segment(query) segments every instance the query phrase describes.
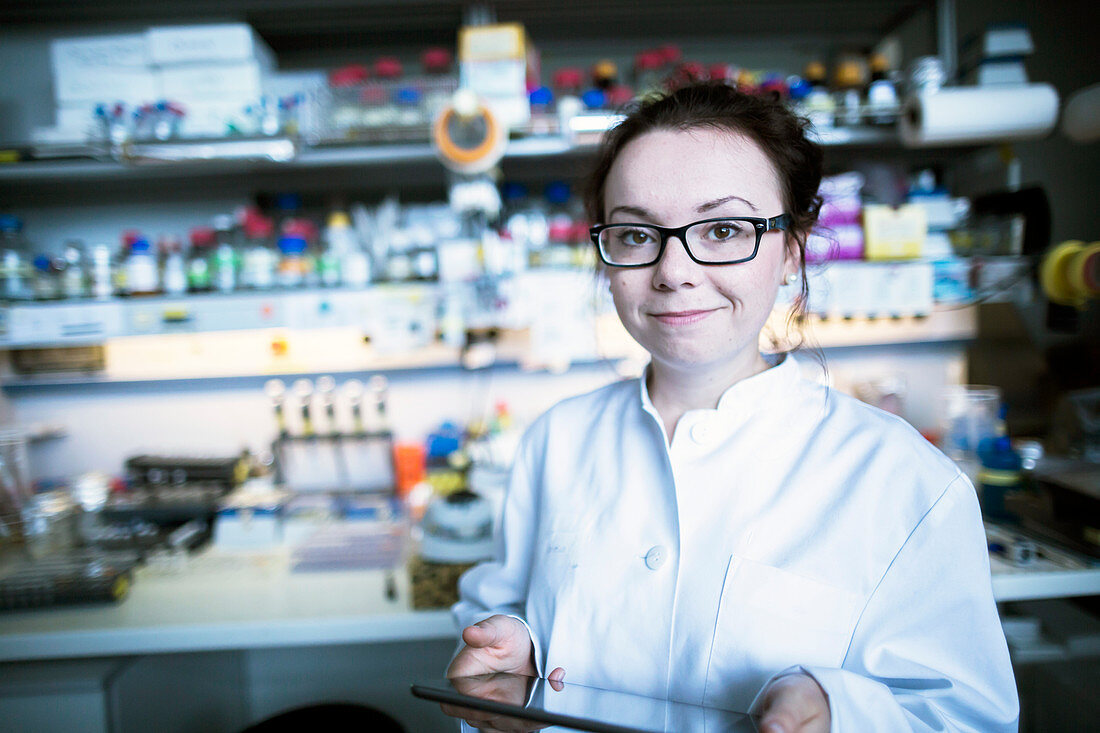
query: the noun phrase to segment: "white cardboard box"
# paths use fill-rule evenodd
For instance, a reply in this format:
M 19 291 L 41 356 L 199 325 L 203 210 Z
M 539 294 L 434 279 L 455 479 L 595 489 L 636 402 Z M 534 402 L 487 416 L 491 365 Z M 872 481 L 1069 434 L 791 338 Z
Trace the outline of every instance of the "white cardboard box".
M 151 64 L 160 66 L 240 60 L 255 60 L 267 69 L 275 68 L 275 58 L 270 49 L 248 24 L 241 23 L 152 27 L 146 30 Z
M 194 64 L 164 67 L 157 71 L 160 92 L 165 99 L 183 102 L 203 98 L 230 97 L 242 105 L 258 100 L 264 92 L 264 70 L 258 62 L 251 60 L 238 60 L 204 64 Z
M 180 128 L 180 134 L 184 137 L 214 137 L 227 135 L 228 123 L 242 124 L 245 103 L 234 100 L 220 100 L 202 101 L 194 100 L 181 102 L 185 112 Z
M 50 47 L 52 67 L 56 70 L 71 67 L 121 67 L 141 69 L 147 66 L 149 62 L 148 44 L 145 35 L 139 33 L 81 37 L 60 38 L 51 41 Z
M 152 71 L 144 68 L 106 67 L 69 65 L 54 69 L 54 86 L 55 98 L 59 106 L 82 102 L 95 102 L 110 103 L 121 101 L 130 104 L 137 104 L 156 101 L 160 96 L 156 78 Z

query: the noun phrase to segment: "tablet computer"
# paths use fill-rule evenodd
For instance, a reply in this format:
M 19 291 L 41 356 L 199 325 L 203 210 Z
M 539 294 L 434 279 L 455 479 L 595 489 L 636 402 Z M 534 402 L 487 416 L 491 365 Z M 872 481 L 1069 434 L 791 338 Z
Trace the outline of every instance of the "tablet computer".
M 441 678 L 415 683 L 411 691 L 417 697 L 441 703 L 445 713 L 474 726 L 497 730 L 538 730 L 553 726 L 596 733 L 748 733 L 757 731 L 752 717 L 743 713 L 568 683 L 551 682 L 537 677 L 500 673 L 451 679 Z

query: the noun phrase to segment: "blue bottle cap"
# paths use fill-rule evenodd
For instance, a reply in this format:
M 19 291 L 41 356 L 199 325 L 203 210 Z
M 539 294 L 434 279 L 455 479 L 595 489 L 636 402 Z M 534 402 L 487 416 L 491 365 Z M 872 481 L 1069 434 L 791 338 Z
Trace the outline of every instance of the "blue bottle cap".
M 591 109 L 602 109 L 605 105 L 606 101 L 606 97 L 603 91 L 596 89 L 592 89 L 587 91 L 582 95 L 581 99 L 586 108 Z
M 502 197 L 504 201 L 511 202 L 519 200 L 528 196 L 528 189 L 524 184 L 516 182 L 505 182 L 502 187 Z
M 544 86 L 540 86 L 532 91 L 529 96 L 529 101 L 531 105 L 541 105 L 548 106 L 553 102 L 554 96 L 550 88 Z
M 562 181 L 555 181 L 550 183 L 545 187 L 544 194 L 546 198 L 550 203 L 557 204 L 567 203 L 571 196 L 571 189 L 569 183 Z
M 791 99 L 797 101 L 806 98 L 812 90 L 812 85 L 807 81 L 798 76 L 789 76 L 787 80 L 789 95 Z
M 131 244 L 130 251 L 134 254 L 142 254 L 150 252 L 150 244 L 148 240 L 144 238 L 138 238 Z
M 414 87 L 401 87 L 396 90 L 394 96 L 394 101 L 399 104 L 413 106 L 419 104 L 422 96 L 419 90 Z
M 39 255 L 34 258 L 33 263 L 34 268 L 41 272 L 48 272 L 50 267 L 50 258 L 46 255 Z
M 283 235 L 278 242 L 278 247 L 281 252 L 288 255 L 293 254 L 301 254 L 306 250 L 307 246 L 306 240 L 300 236 L 294 235 Z

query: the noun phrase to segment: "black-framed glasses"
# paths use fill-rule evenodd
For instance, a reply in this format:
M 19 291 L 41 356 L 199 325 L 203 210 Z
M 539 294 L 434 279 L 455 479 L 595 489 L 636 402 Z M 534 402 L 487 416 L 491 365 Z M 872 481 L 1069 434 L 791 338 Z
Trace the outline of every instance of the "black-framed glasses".
M 757 255 L 762 235 L 769 231 L 786 229 L 791 221 L 789 215 L 782 214 L 771 218 L 753 217 L 725 217 L 701 220 L 679 227 L 667 227 L 638 223 L 619 223 L 599 225 L 590 228 L 590 235 L 604 264 L 615 267 L 645 267 L 657 263 L 662 256 L 669 238 L 675 236 L 682 242 L 689 256 L 694 262 L 704 265 L 724 265 L 741 263 L 751 260 Z

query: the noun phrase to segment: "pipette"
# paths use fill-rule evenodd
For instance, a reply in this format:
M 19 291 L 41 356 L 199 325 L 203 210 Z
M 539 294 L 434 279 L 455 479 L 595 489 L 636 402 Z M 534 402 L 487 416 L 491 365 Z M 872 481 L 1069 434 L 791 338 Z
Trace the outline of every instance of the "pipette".
M 326 375 L 321 377 L 317 381 L 317 391 L 322 400 L 328 422 L 330 435 L 335 436 L 338 432 L 336 418 L 334 394 L 335 388 L 335 382 L 333 377 Z
M 342 391 L 349 404 L 353 422 L 353 432 L 357 435 L 362 435 L 366 432 L 361 409 L 364 387 L 361 381 L 357 379 L 349 379 L 344 384 Z
M 388 382 L 387 378 L 381 375 L 375 375 L 369 379 L 368 385 L 374 401 L 376 423 L 376 429 L 381 432 L 388 431 L 387 406 L 387 402 Z
M 303 429 L 302 432 L 303 437 L 312 437 L 314 434 L 314 428 L 311 413 L 311 399 L 313 392 L 313 383 L 308 379 L 303 378 L 295 381 L 293 387 L 294 394 L 299 400 L 301 412 Z
M 288 433 L 285 416 L 284 405 L 286 393 L 286 387 L 283 381 L 279 379 L 270 379 L 265 383 L 264 390 L 265 394 L 272 402 L 275 414 L 276 422 L 280 437 L 286 437 Z

